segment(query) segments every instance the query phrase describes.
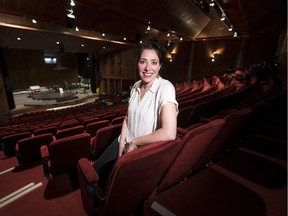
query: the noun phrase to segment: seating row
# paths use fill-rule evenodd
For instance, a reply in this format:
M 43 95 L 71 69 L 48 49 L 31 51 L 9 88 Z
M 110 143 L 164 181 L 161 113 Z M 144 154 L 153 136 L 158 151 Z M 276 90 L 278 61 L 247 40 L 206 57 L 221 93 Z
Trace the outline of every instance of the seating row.
M 219 118 L 193 125 L 188 128 L 178 128 L 178 136 L 176 140 L 164 142 L 158 142 L 142 147 L 119 158 L 113 168 L 107 189 L 100 188 L 97 184 L 98 176 L 94 168 L 96 161 L 92 162 L 84 158 L 80 159 L 78 163 L 79 180 L 83 206 L 88 216 L 92 213 L 104 215 L 142 215 L 144 204 L 155 197 L 174 187 L 197 173 L 202 171 L 210 160 L 214 159 L 240 130 L 251 111 L 248 108 L 231 113 L 224 118 Z M 121 194 L 121 199 L 118 198 Z

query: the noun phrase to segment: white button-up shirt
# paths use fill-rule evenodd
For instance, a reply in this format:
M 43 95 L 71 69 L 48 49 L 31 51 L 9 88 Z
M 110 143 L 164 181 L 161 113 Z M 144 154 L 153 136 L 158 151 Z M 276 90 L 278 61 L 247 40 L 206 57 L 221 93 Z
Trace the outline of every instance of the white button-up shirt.
M 175 89 L 173 85 L 170 81 L 166 80 L 159 76 L 155 80 L 150 88 L 145 94 L 140 101 L 140 94 L 141 80 L 137 81 L 132 87 L 129 101 L 128 114 L 128 124 L 126 136 L 126 142 L 129 142 L 135 138 L 152 133 L 153 132 L 161 127 L 161 121 L 160 117 L 161 111 L 162 106 L 168 103 L 173 103 L 177 105 L 177 113 L 178 111 L 178 103 L 176 100 Z

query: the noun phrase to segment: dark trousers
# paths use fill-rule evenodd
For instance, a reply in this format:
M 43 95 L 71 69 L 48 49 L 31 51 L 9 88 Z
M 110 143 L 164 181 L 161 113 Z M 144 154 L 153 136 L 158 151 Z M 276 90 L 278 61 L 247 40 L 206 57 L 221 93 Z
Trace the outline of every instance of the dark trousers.
M 98 158 L 94 167 L 94 168 L 98 174 L 99 178 L 98 185 L 99 186 L 102 188 L 106 189 L 112 169 L 115 163 L 118 158 L 118 148 L 119 150 L 118 136 L 104 151 Z

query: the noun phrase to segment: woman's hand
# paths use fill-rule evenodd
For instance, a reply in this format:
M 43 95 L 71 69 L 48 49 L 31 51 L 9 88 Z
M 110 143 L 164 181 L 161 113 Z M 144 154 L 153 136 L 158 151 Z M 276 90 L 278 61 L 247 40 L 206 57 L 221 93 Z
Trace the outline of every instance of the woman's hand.
M 135 144 L 135 142 L 133 142 L 133 140 L 128 144 L 126 153 L 130 152 L 137 149 L 138 148 Z
M 121 157 L 125 152 L 124 153 L 125 146 L 125 142 L 119 142 L 119 148 L 118 153 L 118 157 Z

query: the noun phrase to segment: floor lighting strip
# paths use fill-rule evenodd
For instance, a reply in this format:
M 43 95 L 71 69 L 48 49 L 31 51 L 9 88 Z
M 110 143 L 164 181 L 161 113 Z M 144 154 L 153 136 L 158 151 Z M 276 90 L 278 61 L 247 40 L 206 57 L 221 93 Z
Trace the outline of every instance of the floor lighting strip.
M 1 175 L 8 172 L 12 171 L 15 167 L 11 167 L 13 168 L 10 168 L 1 172 L 0 171 L 0 175 Z
M 10 203 L 21 197 L 30 192 L 34 190 L 43 185 L 43 184 L 44 183 L 40 182 L 37 184 L 36 184 L 33 182 L 29 184 L 8 195 L 1 199 L 0 202 L 0 208 L 1 208 Z

